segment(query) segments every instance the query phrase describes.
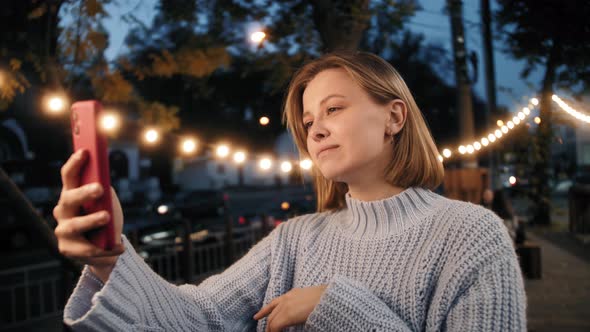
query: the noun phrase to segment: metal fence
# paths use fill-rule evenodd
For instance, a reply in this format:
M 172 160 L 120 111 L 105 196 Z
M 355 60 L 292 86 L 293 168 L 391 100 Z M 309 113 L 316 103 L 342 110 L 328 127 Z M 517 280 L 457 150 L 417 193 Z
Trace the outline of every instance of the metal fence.
M 45 320 L 53 319 L 52 326 L 60 326 L 65 303 L 69 290 L 64 289 L 64 272 L 60 262 L 56 260 L 49 262 L 0 271 L 0 330 L 16 329 L 17 330 L 26 329 Z M 228 243 L 226 238 L 222 235 L 220 240 L 212 243 L 206 243 L 191 240 L 191 245 L 187 245 L 186 240 L 175 243 L 159 245 L 138 246 L 134 249 L 143 256 L 147 264 L 157 273 L 165 279 L 175 284 L 190 283 L 197 283 L 214 274 L 221 272 L 229 265 L 227 251 L 229 245 L 232 249 L 234 261 L 245 254 L 251 247 L 266 234 L 259 224 L 234 230 L 233 236 Z M 189 247 L 190 251 L 184 249 Z
M 197 241 L 192 241 L 192 246 L 187 246 L 185 242 L 159 245 L 139 246 L 135 249 L 144 257 L 147 264 L 157 273 L 165 279 L 175 284 L 200 282 L 207 277 L 222 271 L 232 263 L 228 258 L 228 245 L 231 246 L 233 262 L 247 253 L 249 249 L 266 234 L 259 223 L 233 231 L 233 236 L 229 244 L 223 235 L 219 241 L 204 243 Z
M 60 317 L 62 313 L 64 302 L 63 278 L 61 270 L 61 264 L 57 261 L 51 261 L 49 262 L 21 267 L 0 271 L 0 328 L 17 327 L 54 317 Z

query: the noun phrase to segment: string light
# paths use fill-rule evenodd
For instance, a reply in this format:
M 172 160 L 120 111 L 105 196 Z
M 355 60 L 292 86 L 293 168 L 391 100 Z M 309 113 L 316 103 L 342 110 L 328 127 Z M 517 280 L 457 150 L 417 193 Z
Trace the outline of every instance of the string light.
M 264 116 L 259 119 L 259 123 L 263 126 L 264 126 L 268 125 L 270 121 L 268 117 Z
M 58 96 L 50 96 L 47 100 L 47 106 L 48 110 L 52 113 L 62 113 L 64 110 L 65 112 L 66 104 L 65 98 Z
M 305 170 L 307 170 L 311 169 L 312 165 L 312 161 L 309 159 L 305 159 L 300 161 L 300 167 Z
M 259 162 L 259 167 L 263 170 L 269 170 L 272 166 L 272 162 L 270 158 L 262 158 Z
M 108 112 L 110 113 L 105 113 L 101 118 L 100 124 L 102 129 L 108 132 L 112 132 L 116 130 L 119 126 L 120 122 L 118 115 L 117 115 L 113 112 Z
M 569 114 L 575 118 L 584 122 L 589 123 L 590 123 L 590 115 L 585 114 L 576 110 L 571 107 L 560 98 L 556 95 L 555 94 L 552 96 L 552 100 L 558 104 L 562 110 Z
M 228 156 L 230 151 L 228 146 L 224 144 L 220 144 L 216 149 L 216 155 L 221 158 L 224 158 Z
M 246 153 L 242 151 L 238 151 L 234 153 L 233 158 L 234 162 L 235 162 L 238 164 L 240 164 L 244 162 L 246 158 Z
M 155 129 L 147 129 L 145 132 L 144 137 L 145 141 L 150 144 L 152 144 L 158 141 L 159 137 L 159 134 L 157 130 Z
M 292 164 L 288 161 L 283 161 L 280 167 L 282 172 L 287 173 L 289 173 L 292 169 Z
M 192 154 L 196 151 L 197 145 L 197 143 L 195 139 L 189 138 L 185 138 L 182 143 L 182 144 L 181 148 L 183 153 L 188 154 Z
M 508 121 L 498 120 L 496 122 L 498 129 L 494 129 L 479 140 L 467 145 L 461 145 L 456 149 L 461 155 L 474 153 L 483 149 L 501 138 L 519 125 L 525 122 L 526 117 L 531 115 L 531 107 L 539 104 L 538 98 L 531 98 L 528 107 L 525 107 Z M 571 107 L 556 95 L 552 95 L 552 100 L 558 104 L 562 110 L 576 118 L 585 122 L 590 123 L 590 116 L 586 114 L 579 112 Z M 116 114 L 112 113 L 104 116 L 101 122 L 102 127 L 107 130 L 113 130 L 120 126 L 120 121 Z M 55 112 L 59 109 L 63 109 L 67 106 L 64 98 L 53 96 L 47 103 L 49 109 Z M 156 129 L 152 128 L 144 131 L 144 140 L 151 144 L 155 143 L 160 139 L 160 134 Z M 193 153 L 196 149 L 196 142 L 185 140 L 181 146 L 184 153 Z M 218 145 L 215 150 L 218 157 L 224 158 L 228 156 L 230 152 L 229 146 L 225 145 Z M 446 148 L 437 156 L 441 162 L 448 158 L 452 158 L 454 149 Z M 273 163 L 271 158 L 266 157 L 261 159 L 259 163 L 260 168 L 264 170 L 269 170 Z M 234 153 L 233 159 L 237 163 L 243 163 L 246 158 L 246 152 L 241 151 Z M 299 167 L 304 170 L 309 170 L 314 166 L 309 159 L 299 160 Z M 292 170 L 292 162 L 288 161 L 283 161 L 280 165 L 280 169 L 284 172 L 288 172 Z M 264 116 L 259 119 L 260 125 L 267 125 L 270 121 L 268 117 Z M 536 124 L 540 124 L 541 120 L 538 116 L 533 119 Z M 530 126 L 527 122 L 526 127 Z
M 501 138 L 522 123 L 531 112 L 530 107 L 539 103 L 535 97 L 529 100 L 529 107 L 523 107 L 522 110 L 506 122 L 500 119 L 496 121 L 497 128 L 492 130 L 481 138 L 480 140 L 467 145 L 461 145 L 455 150 L 461 155 L 474 153 L 483 149 Z M 445 159 L 451 158 L 453 149 L 446 148 L 438 155 Z

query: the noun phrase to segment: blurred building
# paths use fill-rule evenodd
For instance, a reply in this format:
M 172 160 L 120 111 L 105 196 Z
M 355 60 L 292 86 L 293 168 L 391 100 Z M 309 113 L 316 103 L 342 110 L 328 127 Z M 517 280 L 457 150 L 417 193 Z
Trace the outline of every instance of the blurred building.
M 297 163 L 299 159 L 297 151 L 289 133 L 285 132 L 277 138 L 273 152 L 265 155 L 273 161 L 269 170 L 260 169 L 259 162 L 265 154 L 248 155 L 245 162 L 241 165 L 236 164 L 232 159 L 232 155 L 222 159 L 216 157 L 211 153 L 191 159 L 174 159 L 173 182 L 183 190 L 194 190 L 217 189 L 241 185 L 246 186 L 271 186 L 294 185 L 303 183 L 300 176 L 304 176 L 305 181 L 309 181 L 310 177 L 306 172 L 301 173 L 300 168 Z M 281 171 L 280 164 L 284 161 L 292 161 L 292 170 L 288 173 Z

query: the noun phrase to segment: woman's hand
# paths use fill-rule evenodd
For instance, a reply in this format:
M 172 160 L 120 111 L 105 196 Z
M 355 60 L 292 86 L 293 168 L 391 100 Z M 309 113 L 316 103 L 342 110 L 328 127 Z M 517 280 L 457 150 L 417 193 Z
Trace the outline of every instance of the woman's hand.
M 266 330 L 271 332 L 280 331 L 286 327 L 305 323 L 308 317 L 319 302 L 322 295 L 327 287 L 327 285 L 321 285 L 305 288 L 297 288 L 293 289 L 281 296 L 276 298 L 258 312 L 253 318 L 258 320 L 268 315 L 267 327 Z
M 65 256 L 89 265 L 92 272 L 105 282 L 116 262 L 119 255 L 124 252 L 124 247 L 121 243 L 121 237 L 123 222 L 123 213 L 115 191 L 111 188 L 113 207 L 113 216 L 109 215 L 107 211 L 101 211 L 79 217 L 80 208 L 84 203 L 98 198 L 103 194 L 104 188 L 98 183 L 94 183 L 80 186 L 80 171 L 87 158 L 87 151 L 80 150 L 71 156 L 61 169 L 61 174 L 63 186 L 59 201 L 52 212 L 58 224 L 54 231 L 57 238 L 59 251 Z M 96 228 L 103 226 L 109 222 L 110 218 L 113 218 L 116 245 L 111 251 L 106 251 L 94 245 L 85 237 L 84 233 Z

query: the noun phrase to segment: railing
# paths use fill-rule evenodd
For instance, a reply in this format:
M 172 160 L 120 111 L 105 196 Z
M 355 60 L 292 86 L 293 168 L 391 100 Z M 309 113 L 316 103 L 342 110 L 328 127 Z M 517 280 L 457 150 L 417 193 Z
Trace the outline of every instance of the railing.
M 14 328 L 48 318 L 61 316 L 64 304 L 61 265 L 58 261 L 52 261 L 48 262 L 0 271 L 0 329 L 9 328 Z
M 192 246 L 187 246 L 183 243 L 156 245 L 150 245 L 138 246 L 136 249 L 144 258 L 146 262 L 154 271 L 165 279 L 176 284 L 187 283 L 197 283 L 209 276 L 223 271 L 229 265 L 227 261 L 227 244 L 224 239 L 211 243 L 203 243 L 199 241 L 192 241 Z M 251 247 L 265 235 L 260 225 L 252 225 L 252 226 L 233 231 L 232 245 L 236 260 L 248 252 Z M 188 257 L 183 248 L 190 247 L 191 250 Z M 188 259 L 191 263 L 183 264 Z M 187 275 L 186 268 L 191 269 Z
M 48 262 L 0 271 L 0 330 L 29 327 L 45 319 L 55 318 L 52 325 L 59 326 L 65 302 L 64 295 L 63 268 L 61 263 L 57 260 Z M 165 279 L 175 284 L 190 283 L 197 284 L 211 275 L 222 272 L 227 266 L 227 244 L 222 234 L 219 235 L 220 240 L 212 243 L 205 243 L 197 241 L 192 241 L 192 245 L 188 246 L 183 242 L 165 245 L 146 245 L 135 247 L 136 251 L 145 258 L 146 263 L 157 273 Z M 231 242 L 233 248 L 235 261 L 241 257 L 258 241 L 263 237 L 264 233 L 260 225 L 253 225 L 234 230 Z M 187 257 L 183 248 L 191 248 L 190 254 L 191 264 L 185 264 Z M 191 270 L 187 275 L 187 268 Z

